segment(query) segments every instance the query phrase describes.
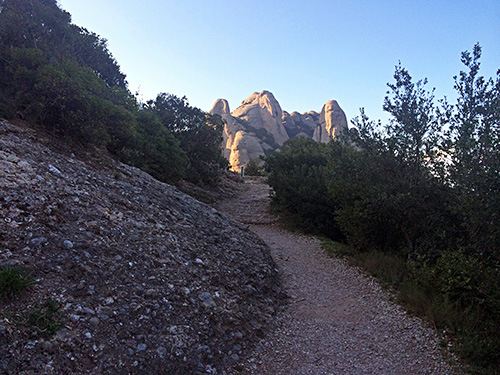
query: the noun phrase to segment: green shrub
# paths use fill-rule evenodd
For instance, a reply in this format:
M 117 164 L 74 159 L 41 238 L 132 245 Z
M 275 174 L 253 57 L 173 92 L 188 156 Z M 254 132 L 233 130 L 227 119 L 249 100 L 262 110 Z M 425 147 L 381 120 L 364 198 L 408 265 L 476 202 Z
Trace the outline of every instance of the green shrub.
M 453 333 L 457 332 L 458 326 L 460 324 L 461 314 L 458 314 L 451 300 L 441 293 L 439 287 L 436 283 L 435 271 L 433 267 L 425 265 L 420 267 L 414 261 L 408 264 L 409 273 L 408 278 L 400 284 L 398 297 L 399 301 L 411 312 L 421 317 L 425 318 L 437 328 L 442 330 L 445 329 Z
M 142 106 L 128 89 L 124 74 L 108 49 L 106 40 L 83 28 L 71 24 L 71 15 L 61 9 L 55 0 L 3 0 L 0 7 L 0 110 L 0 116 L 20 117 L 43 126 L 55 136 L 69 138 L 74 142 L 89 147 L 105 147 L 124 162 L 137 166 L 161 181 L 175 183 L 182 179 L 201 184 L 216 184 L 228 163 L 223 157 L 220 149 L 224 124 L 220 116 L 212 116 L 194 107 L 189 106 L 187 99 L 160 93 L 156 100 Z
M 464 254 L 460 251 L 447 251 L 433 264 L 412 264 L 409 278 L 399 287 L 399 300 L 412 312 L 420 316 L 424 317 L 440 330 L 445 330 L 455 338 L 455 350 L 464 358 L 475 367 L 476 373 L 496 374 L 495 370 L 500 363 L 500 339 L 498 335 L 498 327 L 500 327 L 500 304 L 499 279 L 493 270 L 485 266 L 475 258 Z
M 140 168 L 157 179 L 164 182 L 174 183 L 186 177 L 186 171 L 188 163 L 188 158 L 184 150 L 181 149 L 180 142 L 170 133 L 165 129 L 160 120 L 155 114 L 142 110 L 137 113 L 137 122 L 134 137 L 127 142 L 118 152 L 123 161 Z
M 207 114 L 198 108 L 190 106 L 186 97 L 178 97 L 172 94 L 160 93 L 155 100 L 150 100 L 144 105 L 142 110 L 157 117 L 163 129 L 178 142 L 188 160 L 185 169 L 185 179 L 196 184 L 214 185 L 218 182 L 223 172 L 228 167 L 228 161 L 222 155 L 221 148 L 224 123 L 220 116 Z
M 275 209 L 286 212 L 296 218 L 295 222 L 300 225 L 301 229 L 324 235 L 332 239 L 341 239 L 342 236 L 334 216 L 337 205 L 337 198 L 328 193 L 328 171 L 326 167 L 328 159 L 326 145 L 317 143 L 311 139 L 297 138 L 286 142 L 281 150 L 265 158 L 265 169 L 269 174 L 268 181 L 274 192 L 272 196 L 272 203 Z
M 372 121 L 361 110 L 361 118 L 352 120 L 357 128 L 339 138 L 339 142 L 319 145 L 308 139 L 293 140 L 284 144 L 282 150 L 267 157 L 265 167 L 269 173 L 269 183 L 274 190 L 273 205 L 291 217 L 288 221 L 300 224 L 303 228 L 312 229 L 331 239 L 345 240 L 352 249 L 346 250 L 335 246 L 333 252 L 346 253 L 352 262 L 366 269 L 387 283 L 400 286 L 399 299 L 412 311 L 452 334 L 459 354 L 486 373 L 500 374 L 500 258 L 499 176 L 500 172 L 500 70 L 495 78 L 488 79 L 479 75 L 481 48 L 476 45 L 472 54 L 464 51 L 461 59 L 467 69 L 455 77 L 455 88 L 458 94 L 456 106 L 441 100 L 439 109 L 435 106 L 433 91 L 425 90 L 426 80 L 414 82 L 408 71 L 400 65 L 396 66 L 395 79 L 384 101 L 384 108 L 392 117 L 385 127 Z
M 259 163 L 259 159 L 253 159 L 249 161 L 245 167 L 244 171 L 245 175 L 250 176 L 262 176 L 263 168 Z
M 49 337 L 55 334 L 61 326 L 61 324 L 58 320 L 60 305 L 54 300 L 50 299 L 45 302 L 41 308 L 30 312 L 27 318 L 27 324 L 32 331 L 32 334 L 37 337 Z
M 9 299 L 15 297 L 30 286 L 32 282 L 32 279 L 22 267 L 18 266 L 5 266 L 0 268 L 0 299 Z

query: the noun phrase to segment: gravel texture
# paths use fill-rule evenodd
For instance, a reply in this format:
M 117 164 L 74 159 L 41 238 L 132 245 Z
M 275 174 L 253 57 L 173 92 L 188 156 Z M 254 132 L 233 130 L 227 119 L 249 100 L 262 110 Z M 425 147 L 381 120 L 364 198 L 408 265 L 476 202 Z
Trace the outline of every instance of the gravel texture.
M 102 150 L 92 153 L 70 148 L 47 135 L 26 126 L 0 121 L 0 266 L 22 266 L 32 275 L 34 282 L 30 289 L 10 300 L 0 300 L 0 374 L 221 374 L 227 366 L 236 363 L 265 333 L 284 297 L 275 264 L 266 245 L 244 225 L 138 170 L 112 160 Z
M 261 341 L 254 353 L 232 369 L 231 374 L 356 374 L 459 374 L 458 370 L 451 365 L 451 355 L 442 352 L 437 334 L 422 320 L 410 316 L 399 306 L 391 301 L 390 295 L 382 289 L 376 281 L 342 260 L 329 257 L 322 250 L 318 240 L 312 237 L 288 232 L 273 223 L 273 216 L 268 213 L 269 189 L 263 178 L 246 178 L 246 183 L 234 197 L 221 203 L 220 208 L 237 219 L 250 224 L 250 228 L 256 233 L 271 247 L 272 255 L 279 266 L 285 288 L 290 297 L 288 305 L 278 316 L 278 328 Z

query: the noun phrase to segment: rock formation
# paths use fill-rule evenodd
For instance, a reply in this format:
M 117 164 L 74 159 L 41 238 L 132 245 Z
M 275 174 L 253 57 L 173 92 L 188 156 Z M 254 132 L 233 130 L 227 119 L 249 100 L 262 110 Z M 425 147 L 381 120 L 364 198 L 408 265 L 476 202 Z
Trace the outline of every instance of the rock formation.
M 347 129 L 347 120 L 345 114 L 338 104 L 336 100 L 331 100 L 324 105 L 319 117 L 320 126 L 317 127 L 314 132 L 313 139 L 318 142 L 326 143 L 333 139 L 342 131 Z
M 240 106 L 231 113 L 228 102 L 224 99 L 217 99 L 209 113 L 219 115 L 225 120 L 226 124 L 224 131 L 223 149 L 224 155 L 229 161 L 232 169 L 238 171 L 251 160 L 260 158 L 280 148 L 286 140 L 298 137 L 304 137 L 311 138 L 318 142 L 326 143 L 337 137 L 339 133 L 347 128 L 347 119 L 343 111 L 335 100 L 328 101 L 323 107 L 321 113 L 311 111 L 301 114 L 297 112 L 290 113 L 283 111 L 272 93 L 268 91 L 255 92 L 242 102 Z
M 246 165 L 249 160 L 256 159 L 265 154 L 264 149 L 273 149 L 268 145 L 264 145 L 264 141 L 259 139 L 254 132 L 250 131 L 247 125 L 231 115 L 227 101 L 223 99 L 219 99 L 215 103 L 213 107 L 210 111 L 211 114 L 219 114 L 225 121 L 225 125 L 223 135 L 223 151 L 224 155 L 228 160 L 233 170 L 240 171 L 242 166 Z
M 278 102 L 273 95 L 273 94 L 268 91 L 262 91 L 260 94 L 256 92 L 247 98 L 232 114 L 235 117 L 246 122 L 250 127 L 254 128 L 257 133 L 260 129 L 264 129 L 274 138 L 274 142 L 278 145 L 281 146 L 289 137 L 282 123 L 282 110 Z
M 311 111 L 301 114 L 297 112 L 293 112 L 289 115 L 288 112 L 284 111 L 282 120 L 286 130 L 290 138 L 300 137 L 301 136 L 305 137 L 312 138 L 315 130 L 319 125 L 319 115 L 316 111 Z

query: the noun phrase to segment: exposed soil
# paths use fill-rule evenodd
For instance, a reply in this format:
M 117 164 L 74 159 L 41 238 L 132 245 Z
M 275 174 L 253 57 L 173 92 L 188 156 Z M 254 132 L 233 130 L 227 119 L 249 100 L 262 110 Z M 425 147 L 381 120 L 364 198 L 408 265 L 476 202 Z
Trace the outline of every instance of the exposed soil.
M 262 178 L 247 177 L 244 185 L 236 186 L 234 196 L 219 203 L 219 209 L 246 224 L 271 247 L 273 257 L 278 265 L 285 288 L 290 297 L 289 303 L 278 315 L 278 328 L 265 337 L 249 357 L 231 370 L 230 374 L 357 374 L 456 374 L 460 372 L 450 365 L 451 356 L 441 349 L 438 334 L 420 319 L 410 316 L 399 306 L 392 302 L 389 294 L 372 278 L 340 259 L 334 259 L 326 255 L 315 238 L 285 231 L 276 223 L 276 217 L 268 213 L 269 199 L 269 187 Z

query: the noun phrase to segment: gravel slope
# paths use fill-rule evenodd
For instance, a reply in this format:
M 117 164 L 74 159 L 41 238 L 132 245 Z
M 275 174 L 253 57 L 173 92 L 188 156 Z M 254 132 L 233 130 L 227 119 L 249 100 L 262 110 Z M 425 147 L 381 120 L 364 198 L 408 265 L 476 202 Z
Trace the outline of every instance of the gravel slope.
M 266 213 L 269 188 L 261 178 L 247 178 L 246 183 L 232 199 L 220 203 L 219 208 L 235 218 L 247 223 L 271 248 L 273 256 L 279 267 L 285 288 L 290 297 L 289 305 L 278 315 L 278 328 L 261 341 L 256 350 L 246 361 L 233 369 L 231 374 L 435 374 L 457 374 L 441 350 L 437 334 L 418 318 L 411 317 L 399 306 L 390 301 L 389 296 L 374 279 L 365 275 L 357 269 L 347 265 L 345 261 L 328 257 L 321 249 L 318 241 L 311 237 L 290 233 L 273 224 L 272 216 Z
M 0 301 L 0 375 L 141 374 L 221 374 L 227 366 L 237 362 L 263 336 L 282 302 L 283 295 L 278 274 L 268 248 L 247 226 L 229 219 L 218 211 L 182 193 L 172 186 L 159 182 L 140 170 L 118 163 L 100 151 L 89 153 L 71 148 L 29 127 L 0 120 L 0 266 L 23 266 L 34 278 L 31 288 L 12 299 Z

